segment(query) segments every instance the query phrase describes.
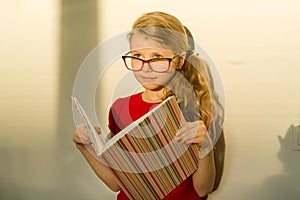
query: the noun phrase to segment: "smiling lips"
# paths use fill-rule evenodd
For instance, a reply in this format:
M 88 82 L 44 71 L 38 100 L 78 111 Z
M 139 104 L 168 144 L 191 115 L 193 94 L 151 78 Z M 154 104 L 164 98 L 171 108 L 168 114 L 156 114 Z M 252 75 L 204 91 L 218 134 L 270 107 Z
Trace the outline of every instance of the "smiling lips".
M 155 80 L 157 78 L 155 77 L 150 77 L 142 76 L 142 79 L 147 82 L 151 82 Z

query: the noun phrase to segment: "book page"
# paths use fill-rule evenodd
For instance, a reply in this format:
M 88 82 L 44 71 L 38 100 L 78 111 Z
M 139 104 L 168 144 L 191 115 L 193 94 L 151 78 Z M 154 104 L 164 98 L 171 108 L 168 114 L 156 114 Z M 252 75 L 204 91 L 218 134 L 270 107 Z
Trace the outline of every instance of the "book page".
M 102 147 L 103 149 L 105 139 L 103 134 L 100 134 L 100 136 L 90 121 L 87 115 L 82 107 L 78 101 L 76 97 L 71 97 L 72 99 L 72 103 L 79 115 L 82 122 L 85 126 L 88 132 L 92 143 L 94 147 L 97 154 L 98 155 L 101 151 Z

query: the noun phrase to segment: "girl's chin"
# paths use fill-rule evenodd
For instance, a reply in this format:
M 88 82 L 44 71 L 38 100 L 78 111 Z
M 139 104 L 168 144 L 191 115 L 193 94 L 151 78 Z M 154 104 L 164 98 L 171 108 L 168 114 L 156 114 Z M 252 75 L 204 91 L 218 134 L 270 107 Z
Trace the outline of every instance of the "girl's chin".
M 163 88 L 163 85 L 162 85 L 155 83 L 144 83 L 143 86 L 145 89 L 151 90 L 156 91 L 154 90 L 159 90 Z

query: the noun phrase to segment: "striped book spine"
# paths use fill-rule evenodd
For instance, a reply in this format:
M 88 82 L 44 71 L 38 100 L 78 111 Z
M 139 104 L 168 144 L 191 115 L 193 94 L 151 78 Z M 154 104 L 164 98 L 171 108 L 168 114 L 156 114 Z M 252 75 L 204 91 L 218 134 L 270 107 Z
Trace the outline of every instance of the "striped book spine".
M 199 150 L 196 145 L 186 145 L 175 142 L 174 137 L 181 126 L 181 124 L 184 120 L 181 112 L 175 97 L 170 97 L 152 110 L 151 113 L 138 120 L 133 128 L 117 134 L 122 134 L 103 151 L 101 155 L 112 169 L 121 185 L 122 189 L 130 199 L 147 199 L 151 200 L 162 199 L 192 174 L 198 168 L 198 158 Z

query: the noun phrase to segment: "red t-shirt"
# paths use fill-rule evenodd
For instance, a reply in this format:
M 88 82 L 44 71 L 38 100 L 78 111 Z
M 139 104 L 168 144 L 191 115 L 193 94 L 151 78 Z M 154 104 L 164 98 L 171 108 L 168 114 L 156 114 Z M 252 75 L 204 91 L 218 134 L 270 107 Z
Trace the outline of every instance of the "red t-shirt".
M 116 134 L 134 121 L 141 117 L 158 104 L 159 103 L 149 103 L 142 100 L 142 93 L 138 93 L 133 95 L 129 97 L 121 98 L 117 99 L 113 104 L 109 112 L 109 122 L 108 126 L 112 133 Z M 196 192 L 193 186 L 192 175 L 165 197 L 164 200 L 180 200 L 184 199 L 191 200 L 201 200 L 201 199 Z M 127 200 L 129 199 L 123 191 L 121 190 L 117 197 L 117 200 Z

